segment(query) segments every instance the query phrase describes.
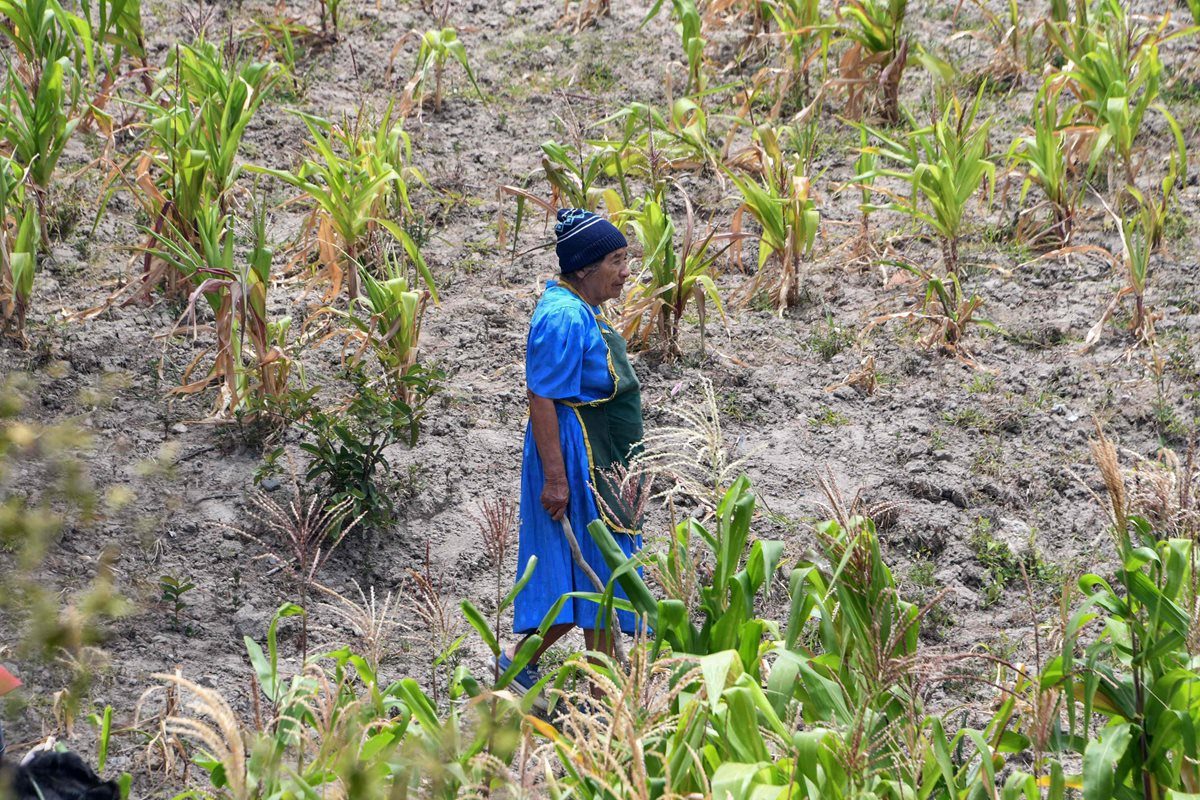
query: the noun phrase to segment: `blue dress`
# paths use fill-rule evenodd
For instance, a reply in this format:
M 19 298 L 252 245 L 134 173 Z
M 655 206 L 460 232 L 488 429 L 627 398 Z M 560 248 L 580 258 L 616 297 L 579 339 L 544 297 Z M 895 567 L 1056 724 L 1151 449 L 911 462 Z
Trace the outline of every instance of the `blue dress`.
M 599 308 L 590 305 L 570 289 L 550 280 L 534 312 L 527 343 L 526 380 L 530 392 L 555 401 L 569 495 L 567 513 L 586 561 L 606 584 L 611 572 L 587 530 L 590 523 L 603 518 L 628 557 L 642 547 L 640 532 L 623 526 L 609 505 L 600 510 L 592 488 L 602 482 L 595 469 L 602 453 L 621 450 L 621 456 L 611 460 L 625 462 L 630 450 L 629 436 L 641 438 L 640 391 L 619 336 L 601 317 Z M 529 421 L 525 435 L 521 485 L 518 574 L 522 574 L 531 555 L 538 558 L 531 580 L 514 600 L 514 632 L 522 635 L 535 630 L 560 596 L 574 591 L 595 592 L 595 587 L 574 560 L 560 523 L 553 520 L 541 503 L 545 475 Z M 597 619 L 598 603 L 571 597 L 554 620 L 554 624 L 570 623 L 586 629 L 605 626 L 605 619 Z M 615 419 L 613 429 L 634 430 L 615 446 L 603 412 L 610 402 L 613 408 L 636 408 L 637 419 L 631 425 Z M 619 627 L 628 634 L 637 629 L 633 613 L 618 612 Z M 616 596 L 626 597 L 618 585 Z

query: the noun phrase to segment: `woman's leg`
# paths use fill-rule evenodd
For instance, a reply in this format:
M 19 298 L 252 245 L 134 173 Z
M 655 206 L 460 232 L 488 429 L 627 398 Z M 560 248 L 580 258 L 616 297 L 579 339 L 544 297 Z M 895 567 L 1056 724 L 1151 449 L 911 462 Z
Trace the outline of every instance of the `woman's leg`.
M 544 652 L 569 632 L 575 627 L 573 623 L 563 623 L 558 625 L 551 626 L 547 631 L 546 635 L 530 662 L 531 665 L 536 666 Z M 526 634 L 518 643 L 507 650 L 506 654 L 510 659 L 514 658 L 517 651 L 532 634 Z
M 612 656 L 614 651 L 612 638 L 607 635 L 606 629 L 584 629 L 585 643 L 589 651 L 600 652 Z M 597 684 L 592 683 L 590 687 L 591 696 L 598 701 L 602 696 L 602 692 Z M 616 635 L 620 635 L 619 630 Z

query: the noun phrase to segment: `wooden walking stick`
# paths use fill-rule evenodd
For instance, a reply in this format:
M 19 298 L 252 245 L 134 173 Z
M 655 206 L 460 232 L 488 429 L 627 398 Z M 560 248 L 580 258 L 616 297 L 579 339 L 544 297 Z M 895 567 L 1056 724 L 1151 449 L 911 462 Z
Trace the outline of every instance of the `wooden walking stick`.
M 606 587 L 592 568 L 584 558 L 577 538 L 570 523 L 568 516 L 565 511 L 560 521 L 574 560 L 592 583 L 598 593 L 603 593 Z M 614 654 L 622 663 L 627 659 L 620 636 L 621 632 L 617 623 L 615 611 L 610 611 L 608 622 L 607 635 L 612 644 Z

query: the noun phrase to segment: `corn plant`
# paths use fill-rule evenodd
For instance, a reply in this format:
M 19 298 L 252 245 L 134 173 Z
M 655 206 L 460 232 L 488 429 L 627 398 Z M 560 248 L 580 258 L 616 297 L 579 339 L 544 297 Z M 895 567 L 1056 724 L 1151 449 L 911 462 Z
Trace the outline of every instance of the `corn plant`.
M 588 152 L 573 152 L 566 146 L 554 141 L 547 141 L 541 145 L 543 175 L 551 187 L 550 203 L 557 208 L 583 208 L 594 211 L 606 193 L 600 184 L 609 177 L 610 172 L 615 172 L 620 182 L 622 199 L 625 204 L 629 203 L 628 187 L 622 166 L 613 147 L 607 145 L 593 146 L 582 143 L 580 150 L 586 148 Z
M 894 163 L 898 168 L 883 167 L 855 177 L 860 180 L 881 175 L 896 178 L 910 185 L 908 196 L 876 188 L 890 197 L 890 202 L 880 208 L 899 212 L 928 226 L 941 239 L 944 263 L 947 274 L 956 275 L 959 267 L 959 242 L 963 232 L 965 214 L 971 197 L 985 185 L 990 199 L 995 185 L 995 164 L 990 160 L 988 138 L 991 118 L 976 124 L 983 86 L 970 105 L 962 105 L 956 97 L 945 103 L 945 111 L 928 126 L 919 127 L 909 115 L 910 131 L 897 137 L 867 126 L 867 130 L 881 143 L 868 149 L 882 161 Z
M 860 143 L 859 152 L 853 166 L 855 176 L 863 176 L 856 179 L 860 195 L 859 209 L 860 213 L 860 236 L 864 242 L 869 242 L 869 217 L 872 210 L 872 200 L 875 171 L 878 162 L 876 154 L 869 147 L 869 137 L 864 129 L 860 129 Z
M 394 396 L 406 402 L 410 400 L 411 384 L 405 380 L 416 365 L 420 332 L 425 309 L 430 293 L 409 290 L 409 283 L 394 260 L 387 260 L 385 278 L 377 279 L 365 270 L 361 270 L 360 278 L 365 291 L 351 306 L 348 312 L 336 312 L 350 324 L 347 331 L 358 346 L 351 363 L 356 365 L 366 351 L 373 352 L 383 369 L 385 380 Z
M 622 132 L 620 139 L 598 140 L 592 143 L 614 150 L 611 170 L 615 174 L 647 178 L 652 184 L 652 190 L 657 191 L 665 181 L 665 174 L 669 172 L 704 169 L 707 165 L 717 173 L 721 164 L 718 149 L 711 140 L 708 116 L 700 104 L 690 98 L 681 98 L 673 102 L 668 119 L 659 110 L 640 102 L 633 102 L 600 123 L 621 122 Z
M 136 182 L 146 213 L 153 221 L 147 238 L 139 298 L 148 299 L 150 291 L 162 282 L 169 296 L 180 291 L 179 276 L 154 253 L 155 237 L 167 231 L 180 235 L 196 249 L 200 247 L 200 218 L 214 207 L 223 213 L 232 211 L 229 196 L 242 170 L 237 155 L 246 128 L 279 76 L 275 65 L 225 55 L 222 48 L 202 40 L 190 46 L 176 46 L 159 76 L 157 92 L 143 108 L 147 115 L 149 146 L 137 161 Z
M 1112 575 L 1086 574 L 1077 581 L 1084 600 L 1067 621 L 1060 651 L 1042 671 L 1041 682 L 1066 697 L 1066 729 L 1049 741 L 1056 753 L 1082 759 L 1082 782 L 1085 797 L 1181 797 L 1200 788 L 1200 765 L 1196 763 L 1194 736 L 1200 725 L 1200 673 L 1195 662 L 1196 544 L 1193 540 L 1163 537 L 1128 504 L 1129 492 L 1119 466 L 1116 449 L 1101 431 L 1091 448 L 1111 504 L 1110 515 L 1118 562 Z M 1085 628 L 1092 628 L 1096 635 L 1084 637 Z
M 1124 167 L 1126 183 L 1133 186 L 1142 163 L 1136 157 L 1136 143 L 1147 111 L 1153 108 L 1165 118 L 1177 141 L 1181 140 L 1178 124 L 1164 106 L 1157 103 L 1161 83 L 1162 67 L 1158 52 L 1159 45 L 1169 40 L 1173 35 L 1163 35 L 1169 19 L 1165 14 L 1154 28 L 1139 27 L 1118 0 L 1104 0 L 1098 4 L 1096 20 L 1089 19 L 1087 3 L 1077 0 L 1075 19 L 1046 26 L 1047 35 L 1067 63 L 1061 72 L 1046 79 L 1054 85 L 1067 88 L 1076 98 L 1079 114 L 1093 123 L 1095 131 L 1090 154 L 1090 166 L 1095 167 L 1103 155 L 1112 151 Z
M 674 222 L 662 206 L 660 198 L 646 197 L 635 207 L 622 212 L 615 217 L 633 230 L 642 246 L 641 276 L 626 301 L 621 325 L 623 336 L 636 346 L 646 346 L 652 331 L 657 328 L 665 353 L 679 355 L 679 324 L 690 302 L 694 302 L 699 315 L 702 353 L 704 349 L 706 304 L 710 302 L 724 319 L 724 309 L 714 279 L 714 264 L 729 246 L 717 247 L 732 238 L 730 234 L 719 235 L 711 228 L 701 237 L 695 231 L 695 216 L 690 200 L 685 196 L 687 218 L 681 249 L 677 251 L 674 241 L 676 231 Z
M 453 27 L 446 27 L 439 29 L 432 29 L 420 34 L 420 41 L 414 73 L 405 87 L 404 93 L 419 110 L 429 98 L 430 80 L 432 76 L 434 109 L 437 114 L 441 112 L 443 97 L 443 77 L 447 63 L 452 59 L 462 67 L 480 100 L 486 103 L 486 99 L 477 83 L 467 55 L 466 49 Z
M 1080 165 L 1086 161 L 1087 152 L 1080 152 L 1088 142 L 1072 132 L 1069 120 L 1065 123 L 1060 119 L 1058 105 L 1059 92 L 1043 85 L 1036 96 L 1033 129 L 1013 141 L 1008 154 L 1011 163 L 1024 172 L 1019 201 L 1023 203 L 1031 187 L 1036 185 L 1046 198 L 1042 203 L 1022 212 L 1018 230 L 1024 240 L 1035 243 L 1045 242 L 1058 246 L 1066 244 L 1072 233 L 1075 215 L 1083 190 Z M 1042 204 L 1049 206 L 1051 217 L 1050 224 L 1031 230 L 1029 221 Z
M 145 55 L 145 45 L 141 11 L 141 0 L 81 0 L 83 14 L 88 23 L 93 42 L 98 45 L 97 51 L 104 63 L 104 70 L 111 80 L 115 80 L 122 62 L 127 57 L 144 61 Z M 104 44 L 112 45 L 111 52 L 104 49 Z
M 24 82 L 16 69 L 10 66 L 0 100 L 0 135 L 11 149 L 12 157 L 25 167 L 26 176 L 32 187 L 40 218 L 43 244 L 48 246 L 45 221 L 48 210 L 48 197 L 58 162 L 69 140 L 81 120 L 76 113 L 83 84 L 70 58 L 64 56 L 43 64 L 34 84 Z
M 191 379 L 204 354 L 196 357 L 184 373 L 184 384 L 172 390 L 172 394 L 192 394 L 207 390 L 214 383 L 220 387 L 211 412 L 214 418 L 259 414 L 286 398 L 291 362 L 287 340 L 291 322 L 288 316 L 273 321 L 267 314 L 267 301 L 274 251 L 266 239 L 265 210 L 261 204 L 253 225 L 253 241 L 243 263 L 239 263 L 232 217 L 211 206 L 199 216 L 198 247 L 179 231 L 162 236 L 148 231 L 155 243 L 154 255 L 181 276 L 190 289 L 189 300 L 176 330 L 189 318 L 195 327 L 198 301 L 204 300 L 214 319 L 215 345 L 213 363 L 207 374 L 196 380 Z
M 800 261 L 812 253 L 820 220 L 808 177 L 802 173 L 799 157 L 782 151 L 776 129 L 761 125 L 755 132 L 755 144 L 761 168 L 761 179 L 729 174 L 741 196 L 742 203 L 734 213 L 731 227 L 734 234 L 741 237 L 743 215 L 749 213 L 761 227 L 758 258 L 758 273 L 750 291 L 758 291 L 766 280 L 772 301 L 778 312 L 800 303 Z M 775 268 L 772 274 L 763 268 L 771 261 Z M 740 242 L 737 242 L 735 258 L 740 259 Z
M 13 46 L 20 61 L 22 78 L 31 89 L 36 89 L 45 68 L 67 57 L 77 70 L 81 70 L 90 57 L 91 29 L 86 20 L 68 11 L 56 0 L 0 0 L 0 32 Z
M 339 34 L 339 13 L 341 0 L 319 0 L 320 10 L 320 18 L 321 32 L 324 34 L 328 32 L 327 25 L 332 27 L 332 37 L 336 40 Z
M 671 0 L 673 16 L 676 20 L 683 51 L 688 63 L 688 80 L 685 93 L 691 95 L 702 94 L 708 84 L 704 69 L 704 48 L 707 42 L 703 35 L 704 22 L 701 16 L 700 8 L 696 0 Z M 641 22 L 642 28 L 660 13 L 663 5 L 663 0 L 656 0 Z
M 274 177 L 304 192 L 314 205 L 308 229 L 316 229 L 317 258 L 330 280 L 327 302 L 338 296 L 344 275 L 347 279 L 348 291 L 352 301 L 360 296 L 359 265 L 371 263 L 368 259 L 376 245 L 377 233 L 381 229 L 399 242 L 436 301 L 437 295 L 433 277 L 412 237 L 396 221 L 384 218 L 391 199 L 410 214 L 407 184 L 421 175 L 406 162 L 411 157 L 409 140 L 391 106 L 372 129 L 367 127 L 362 112 L 355 122 L 336 123 L 297 111 L 312 137 L 309 147 L 315 157 L 307 158 L 294 172 L 253 165 L 247 168 Z
M 680 523 L 673 534 L 685 551 L 704 547 L 714 566 L 708 582 L 699 589 L 700 607 L 689 614 L 683 598 L 671 597 L 659 600 L 651 592 L 637 572 L 628 568 L 628 559 L 602 521 L 592 522 L 589 531 L 614 575 L 612 580 L 624 589 L 634 610 L 654 632 L 655 654 L 665 645 L 674 653 L 702 656 L 732 650 L 740 655 L 743 668 L 752 675 L 759 676 L 762 638 L 768 626 L 754 614 L 756 596 L 768 591 L 783 554 L 783 542 L 758 539 L 750 543 L 750 526 L 756 501 L 749 480 L 743 476 L 734 481 L 715 512 L 716 531 L 710 531 L 693 519 Z M 677 572 L 686 564 L 667 555 L 656 562 L 656 570 L 681 582 L 688 577 Z M 611 587 L 604 599 L 611 603 Z
M 847 116 L 858 119 L 868 108 L 868 102 L 873 100 L 883 120 L 894 123 L 900 119 L 899 87 L 908 58 L 908 40 L 901 35 L 907 9 L 907 0 L 849 0 L 837 6 L 838 32 L 850 45 L 838 60 L 839 82 L 847 90 Z M 872 87 L 877 87 L 878 96 L 872 99 L 870 91 Z
M 13 159 L 0 156 L 0 318 L 4 330 L 23 340 L 26 315 L 31 302 L 39 245 L 39 223 L 36 205 L 27 199 L 25 172 Z
M 106 134 L 112 136 L 112 122 L 104 111 L 119 83 L 122 63 L 127 59 L 139 62 L 143 87 L 148 95 L 153 91 L 153 84 L 146 58 L 146 50 L 140 0 L 81 0 L 82 11 L 89 30 L 93 53 L 86 54 L 90 72 L 94 72 L 92 65 L 98 60 L 103 71 L 89 113 L 92 118 L 99 121 Z M 98 78 L 93 74 L 91 83 L 96 83 Z
M 778 75 L 774 88 L 776 99 L 769 113 L 771 119 L 777 118 L 797 84 L 802 84 L 805 103 L 811 98 L 811 67 L 818 59 L 824 67 L 835 26 L 821 15 L 818 0 L 772 0 L 763 4 L 767 19 L 775 23 L 782 46 L 783 65 L 773 71 Z

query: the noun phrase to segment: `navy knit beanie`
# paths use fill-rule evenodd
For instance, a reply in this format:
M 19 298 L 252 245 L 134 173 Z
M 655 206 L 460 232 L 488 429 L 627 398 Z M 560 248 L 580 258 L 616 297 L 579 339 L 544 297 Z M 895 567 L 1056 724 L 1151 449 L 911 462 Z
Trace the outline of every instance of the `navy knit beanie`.
M 561 274 L 568 274 L 600 261 L 609 253 L 627 246 L 627 240 L 621 231 L 604 218 L 583 209 L 560 209 L 557 213 L 558 222 L 555 227 L 557 239 L 556 251 Z

